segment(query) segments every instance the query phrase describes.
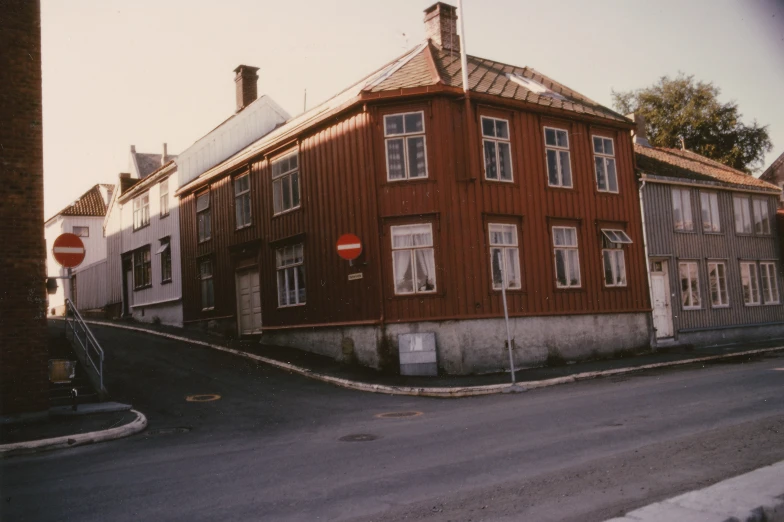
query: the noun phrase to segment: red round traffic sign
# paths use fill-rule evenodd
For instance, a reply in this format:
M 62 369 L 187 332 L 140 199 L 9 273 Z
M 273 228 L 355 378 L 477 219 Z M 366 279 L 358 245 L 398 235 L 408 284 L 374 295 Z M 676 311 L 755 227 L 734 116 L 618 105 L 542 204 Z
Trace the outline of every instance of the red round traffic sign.
M 362 253 L 362 247 L 361 240 L 355 234 L 344 234 L 337 240 L 337 252 L 340 257 L 347 260 L 354 260 Z
M 53 244 L 52 251 L 55 259 L 59 264 L 65 268 L 72 268 L 80 265 L 84 260 L 86 251 L 82 240 L 77 236 L 71 233 L 64 233 L 57 237 Z

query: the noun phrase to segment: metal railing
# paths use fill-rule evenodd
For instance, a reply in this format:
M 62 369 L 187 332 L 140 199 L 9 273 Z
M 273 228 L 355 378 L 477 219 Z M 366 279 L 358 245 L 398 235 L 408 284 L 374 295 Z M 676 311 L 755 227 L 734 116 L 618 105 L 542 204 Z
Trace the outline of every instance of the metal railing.
M 82 359 L 82 362 L 87 369 L 88 375 L 102 398 L 106 395 L 103 379 L 103 372 L 104 352 L 99 343 L 70 299 L 66 299 L 65 328 L 66 337 L 70 340 L 78 358 Z

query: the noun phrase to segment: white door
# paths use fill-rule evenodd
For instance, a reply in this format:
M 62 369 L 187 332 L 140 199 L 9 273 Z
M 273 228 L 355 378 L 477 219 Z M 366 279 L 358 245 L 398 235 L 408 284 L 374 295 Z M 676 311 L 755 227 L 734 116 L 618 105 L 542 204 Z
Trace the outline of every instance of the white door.
M 238 272 L 236 278 L 236 282 L 239 325 L 241 335 L 256 333 L 261 332 L 261 306 L 259 276 L 257 268 L 247 270 Z
M 651 287 L 653 311 L 653 320 L 657 338 L 673 337 L 673 328 L 670 301 L 670 297 L 666 261 L 652 261 L 651 278 Z

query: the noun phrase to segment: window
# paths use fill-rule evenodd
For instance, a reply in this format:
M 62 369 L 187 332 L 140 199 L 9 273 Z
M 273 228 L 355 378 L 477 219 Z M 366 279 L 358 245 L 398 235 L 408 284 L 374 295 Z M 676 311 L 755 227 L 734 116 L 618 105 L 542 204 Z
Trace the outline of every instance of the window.
M 700 191 L 702 223 L 704 232 L 713 233 L 717 233 L 721 231 L 718 201 L 718 197 L 717 193 Z
M 572 188 L 572 178 L 571 174 L 568 135 L 567 130 L 545 127 L 545 146 L 548 175 L 548 182 L 550 186 L 554 186 Z
M 277 214 L 300 207 L 299 167 L 298 164 L 298 151 L 293 152 L 275 160 L 272 163 L 273 195 L 273 206 L 274 214 Z
M 517 226 L 505 224 L 489 224 L 489 236 L 492 277 L 492 286 L 494 290 L 509 289 L 521 289 L 521 276 L 519 256 Z
M 212 261 L 209 259 L 202 259 L 199 264 L 201 299 L 202 310 L 209 310 L 214 308 L 214 299 L 213 276 Z
M 766 199 L 754 198 L 752 199 L 754 219 L 754 226 L 755 234 L 762 235 L 770 235 L 771 229 L 768 208 L 768 203 Z
M 614 143 L 612 139 L 597 136 L 593 136 L 593 142 L 597 187 L 599 191 L 618 193 L 618 188 L 617 175 L 614 154 Z
M 79 237 L 89 237 L 89 227 L 83 226 L 74 226 L 72 229 L 73 234 Z
M 151 253 L 149 245 L 133 252 L 134 285 L 135 290 L 136 289 L 147 287 L 151 285 Z
M 171 251 L 170 237 L 160 238 L 160 245 L 158 251 L 156 252 L 160 257 L 161 282 L 170 282 L 172 278 Z
M 169 179 L 167 178 L 159 183 L 160 205 L 160 215 L 161 217 L 169 215 Z
M 197 227 L 198 242 L 203 242 L 209 240 L 211 237 L 211 222 L 210 199 L 210 193 L 208 191 L 201 194 L 197 195 L 196 199 Z
M 684 310 L 693 309 L 697 309 L 701 308 L 700 299 L 700 294 L 698 268 L 698 262 L 680 262 L 679 267 L 682 295 L 682 305 Z
M 133 228 L 136 230 L 149 225 L 150 221 L 149 206 L 149 193 L 145 193 L 144 195 L 138 197 L 133 200 Z
M 278 287 L 278 306 L 283 307 L 301 305 L 305 304 L 306 300 L 306 292 L 304 270 L 303 244 L 297 244 L 281 248 L 276 250 L 277 283 Z
M 752 228 L 749 203 L 749 198 L 744 196 L 737 196 L 733 196 L 733 201 L 735 220 L 735 229 L 737 234 L 752 234 Z
M 234 178 L 235 210 L 236 228 L 242 228 L 251 225 L 251 209 L 250 186 L 250 175 L 247 173 Z
M 491 180 L 512 181 L 512 167 L 509 125 L 507 120 L 492 118 L 483 116 L 481 119 L 485 167 L 485 175 L 486 179 Z
M 573 288 L 581 286 L 577 234 L 576 228 L 572 227 L 553 226 L 552 229 L 554 249 L 556 276 L 556 284 L 558 288 Z
M 709 262 L 708 265 L 710 291 L 712 308 L 729 307 L 728 292 L 726 278 L 726 265 L 722 262 Z
M 751 262 L 741 262 L 740 266 L 741 270 L 741 279 L 744 302 L 745 305 L 759 305 L 760 301 L 757 272 L 757 267 L 755 263 Z
M 384 130 L 388 181 L 423 178 L 427 177 L 426 143 L 423 111 L 402 114 L 388 115 L 384 117 Z
M 692 217 L 690 194 L 690 189 L 671 188 L 672 189 L 673 217 L 675 230 L 688 231 L 692 231 L 694 227 Z
M 401 295 L 421 293 L 434 293 L 436 289 L 436 282 L 433 235 L 431 224 L 391 226 L 393 272 L 396 295 Z
M 610 287 L 624 287 L 627 285 L 625 268 L 625 260 L 623 248 L 623 244 L 631 244 L 632 240 L 628 236 L 625 231 L 617 229 L 601 229 L 602 235 L 603 248 L 602 252 L 604 269 L 604 278 L 605 286 Z
M 777 277 L 774 262 L 761 262 L 760 267 L 763 301 L 766 304 L 779 304 L 779 295 L 777 283 Z

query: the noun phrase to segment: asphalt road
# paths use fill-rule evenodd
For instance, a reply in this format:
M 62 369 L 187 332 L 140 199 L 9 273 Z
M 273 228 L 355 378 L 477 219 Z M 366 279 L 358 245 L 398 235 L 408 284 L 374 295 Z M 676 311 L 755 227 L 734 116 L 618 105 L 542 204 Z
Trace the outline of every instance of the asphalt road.
M 148 432 L 130 438 L 91 446 L 0 461 L 0 518 L 5 521 L 244 520 L 294 521 L 327 520 L 387 521 L 428 519 L 437 521 L 522 520 L 599 520 L 784 459 L 784 357 L 769 357 L 742 364 L 719 364 L 581 382 L 518 394 L 453 400 L 386 396 L 345 390 L 266 367 L 223 353 L 139 333 L 98 327 L 95 332 L 107 352 L 107 383 L 114 400 L 129 402 L 149 417 Z M 187 402 L 187 395 L 216 394 L 221 398 L 208 402 Z M 378 418 L 385 412 L 420 412 L 414 417 Z M 375 440 L 341 441 L 342 436 L 371 435 Z

